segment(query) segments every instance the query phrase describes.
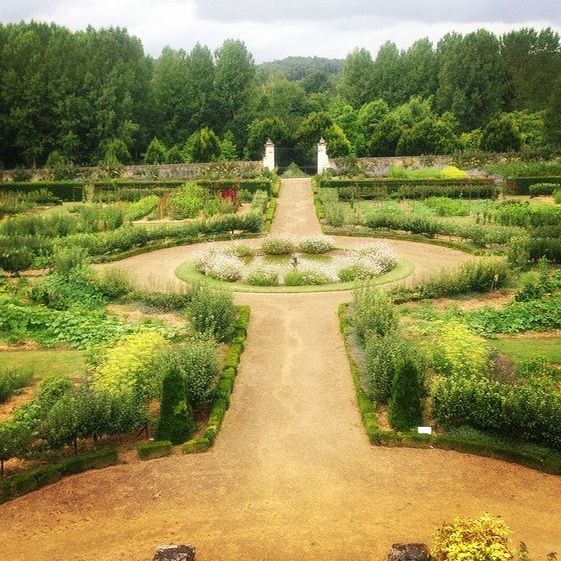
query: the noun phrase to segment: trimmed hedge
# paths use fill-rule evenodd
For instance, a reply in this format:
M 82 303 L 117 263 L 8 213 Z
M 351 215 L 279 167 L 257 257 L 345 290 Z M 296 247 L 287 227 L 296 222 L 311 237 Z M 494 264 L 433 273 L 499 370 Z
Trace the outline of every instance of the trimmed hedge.
M 54 195 L 63 201 L 69 202 L 72 201 L 82 201 L 84 198 L 85 188 L 85 184 L 72 181 L 28 181 L 24 182 L 0 182 L 0 192 L 31 192 L 40 189 L 48 189 Z
M 100 469 L 118 464 L 118 451 L 116 446 L 112 445 L 99 450 L 68 458 L 57 464 L 49 465 L 27 472 L 20 473 L 0 481 L 0 503 L 7 501 L 53 483 L 65 476 L 79 473 L 93 469 Z
M 94 193 L 101 193 L 109 191 L 117 191 L 121 189 L 132 190 L 159 190 L 165 189 L 172 190 L 185 184 L 185 180 L 162 180 L 144 181 L 122 180 L 97 180 L 92 182 L 76 181 L 44 181 L 0 182 L 0 191 L 16 192 L 21 191 L 28 192 L 43 188 L 47 189 L 63 201 L 82 201 L 85 197 L 86 186 L 90 185 L 94 187 Z M 253 192 L 260 190 L 270 193 L 273 189 L 271 179 L 262 179 L 248 180 L 236 179 L 214 180 L 210 181 L 198 179 L 197 183 L 201 186 L 215 192 L 235 187 Z
M 140 444 L 137 448 L 138 457 L 142 460 L 147 460 L 154 459 L 167 456 L 171 454 L 172 448 L 172 442 L 163 440 L 165 441 L 156 441 L 144 443 Z
M 544 177 L 528 177 L 506 178 L 505 193 L 512 195 L 531 195 L 530 186 L 538 184 L 553 184 L 561 186 L 561 176 L 549 176 Z
M 218 383 L 218 391 L 210 412 L 206 428 L 203 434 L 184 443 L 181 448 L 184 453 L 202 452 L 208 449 L 212 446 L 223 421 L 226 412 L 230 403 L 230 396 L 233 388 L 239 362 L 244 348 L 250 316 L 250 310 L 249 306 L 240 306 L 236 326 L 236 330 L 234 336 L 234 342 L 230 346 L 225 363 L 222 374 Z
M 489 198 L 493 199 L 498 196 L 499 190 L 492 179 L 436 179 L 432 180 L 420 179 L 399 179 L 389 178 L 355 179 L 332 179 L 318 178 L 317 182 L 318 188 L 336 188 L 341 199 L 362 198 L 397 198 L 422 199 L 434 196 L 445 196 L 451 198 L 461 198 L 474 199 Z

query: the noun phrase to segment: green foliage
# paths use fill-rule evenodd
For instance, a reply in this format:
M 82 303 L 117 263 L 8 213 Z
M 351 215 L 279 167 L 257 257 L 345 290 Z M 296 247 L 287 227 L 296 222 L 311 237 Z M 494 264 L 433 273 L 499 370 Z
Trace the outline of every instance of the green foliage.
M 218 160 L 221 156 L 221 145 L 219 139 L 212 129 L 205 127 L 194 134 L 190 146 L 191 151 L 190 155 L 193 162 L 209 162 Z
M 483 128 L 482 135 L 480 141 L 480 147 L 484 150 L 490 152 L 502 152 L 517 151 L 521 148 L 522 138 L 517 125 L 509 115 L 504 114 L 490 120 L 487 125 Z
M 439 216 L 468 216 L 470 212 L 469 204 L 462 200 L 452 199 L 445 197 L 430 197 L 424 201 L 427 206 L 434 209 Z
M 153 195 L 148 195 L 150 196 L 144 197 L 133 203 L 128 207 L 126 215 L 128 219 L 132 221 L 141 219 L 150 214 L 158 207 L 160 200 L 159 196 Z
M 422 424 L 423 418 L 423 385 L 419 368 L 413 360 L 407 358 L 398 365 L 393 381 L 391 398 L 389 402 L 388 417 L 392 428 L 399 431 L 407 431 Z
M 458 145 L 458 141 L 454 132 L 448 123 L 442 119 L 427 118 L 417 123 L 411 129 L 405 129 L 401 135 L 396 147 L 396 155 L 448 154 L 454 152 Z
M 195 423 L 190 411 L 185 392 L 185 381 L 183 373 L 173 365 L 169 366 L 166 374 L 163 379 L 160 412 L 155 438 L 160 441 L 166 440 L 174 444 L 180 444 L 190 439 L 195 429 Z
M 163 164 L 167 163 L 168 159 L 168 152 L 164 144 L 155 137 L 150 143 L 144 155 L 144 163 L 150 165 L 154 165 Z
M 553 183 L 537 183 L 529 186 L 529 192 L 531 196 L 541 196 L 539 195 L 552 196 L 555 192 L 555 191 L 559 189 L 559 184 Z
M 386 291 L 381 290 L 373 285 L 366 284 L 362 287 L 358 288 L 353 292 L 352 315 L 352 322 L 358 336 L 362 341 L 366 341 L 370 334 L 375 334 L 382 336 L 394 332 L 398 324 L 398 319 L 391 298 Z
M 298 249 L 304 253 L 311 254 L 321 254 L 326 253 L 330 251 L 334 248 L 334 244 L 332 239 L 321 235 L 316 236 L 308 236 L 300 241 L 298 245 Z
M 310 269 L 294 269 L 294 270 L 287 272 L 284 277 L 284 285 L 287 286 L 323 285 L 332 282 L 328 275 L 316 270 Z
M 561 225 L 561 209 L 552 205 L 532 203 L 525 201 L 505 201 L 498 206 L 495 211 L 494 216 L 497 223 L 505 226 L 532 227 L 536 227 L 552 225 Z
M 167 204 L 167 211 L 170 216 L 175 219 L 195 218 L 200 214 L 203 209 L 207 195 L 206 191 L 195 182 L 188 182 L 180 189 L 175 191 L 170 198 Z
M 487 372 L 490 362 L 490 348 L 485 339 L 471 332 L 465 324 L 457 321 L 449 321 L 439 328 L 435 337 L 431 339 L 428 345 L 433 368 L 442 375 L 451 378 L 459 378 L 463 377 L 472 378 L 478 377 Z
M 87 270 L 83 268 L 75 268 L 64 274 L 56 272 L 41 278 L 38 282 L 34 284 L 30 292 L 30 297 L 35 301 L 55 310 L 66 310 L 76 307 L 87 308 L 89 309 L 102 307 L 106 302 L 104 296 L 93 283 L 91 283 L 89 274 Z
M 93 388 L 97 391 L 106 393 L 110 395 L 128 397 L 132 395 L 143 401 L 157 394 L 161 380 L 161 372 L 156 369 L 159 356 L 165 347 L 165 340 L 162 335 L 154 332 L 146 332 L 129 335 L 121 339 L 106 351 L 103 362 L 93 374 Z
M 364 346 L 364 389 L 369 398 L 374 402 L 382 404 L 387 404 L 391 396 L 393 383 L 396 373 L 400 368 L 401 363 L 406 355 L 406 343 L 401 335 L 393 330 L 383 335 L 372 333 L 366 338 Z
M 485 514 L 478 518 L 457 518 L 451 523 L 445 523 L 437 531 L 434 538 L 432 552 L 437 561 L 459 561 L 468 558 L 472 561 L 510 561 L 513 557 L 508 544 L 510 532 L 503 520 Z
M 498 310 L 488 308 L 471 312 L 466 316 L 466 320 L 470 326 L 480 332 L 488 334 L 497 333 L 515 333 L 529 331 L 541 331 L 561 328 L 561 295 L 542 299 L 510 303 Z
M 245 282 L 250 285 L 255 286 L 278 286 L 279 282 L 279 273 L 271 268 L 256 268 L 251 270 L 246 279 Z
M 278 236 L 271 236 L 263 239 L 261 243 L 261 248 L 266 255 L 288 255 L 294 252 L 295 248 L 294 242 L 291 238 Z
M 220 342 L 229 341 L 234 332 L 235 328 L 237 312 L 233 302 L 233 298 L 230 292 L 222 291 L 218 291 L 202 285 L 193 289 L 191 296 L 191 300 L 186 312 L 187 317 L 190 321 L 193 327 L 198 333 L 210 335 Z
M 412 299 L 435 298 L 465 294 L 491 292 L 505 285 L 511 277 L 508 265 L 502 258 L 481 258 L 474 260 L 467 261 L 455 269 L 445 269 L 423 279 L 405 288 L 398 288 L 393 291 L 396 297 L 402 299 Z
M 174 347 L 165 352 L 160 359 L 160 368 L 166 372 L 166 376 L 172 375 L 171 385 L 175 384 L 175 391 L 177 395 L 177 377 L 182 381 L 182 394 L 186 399 L 188 404 L 196 406 L 208 403 L 214 396 L 219 375 L 220 369 L 218 360 L 216 343 L 211 339 L 193 339 L 188 342 Z M 176 443 L 170 435 L 165 437 Z
M 19 423 L 13 423 L 2 422 L 0 425 L 0 478 L 4 477 L 4 462 L 9 460 L 14 457 L 20 457 L 24 454 L 28 447 L 30 442 L 30 433 L 24 425 Z M 0 503 L 1 501 L 1 493 L 0 495 Z
M 129 274 L 126 270 L 117 268 L 107 268 L 100 273 L 94 276 L 91 281 L 97 290 L 105 297 L 110 300 L 120 298 L 133 293 L 134 291 L 134 284 Z
M 137 451 L 138 455 L 141 460 L 147 460 L 154 459 L 170 455 L 172 450 L 172 442 L 165 440 L 161 441 L 158 441 L 143 443 L 137 446 Z
M 0 370 L 0 403 L 7 401 L 12 395 L 28 385 L 34 373 L 30 370 L 25 370 L 14 368 L 6 369 Z

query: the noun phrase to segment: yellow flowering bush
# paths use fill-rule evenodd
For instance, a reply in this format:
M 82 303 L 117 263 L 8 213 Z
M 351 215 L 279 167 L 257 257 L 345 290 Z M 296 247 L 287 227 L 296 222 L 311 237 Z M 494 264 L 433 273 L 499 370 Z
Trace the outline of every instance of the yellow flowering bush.
M 467 179 L 468 177 L 467 172 L 456 167 L 451 165 L 450 165 L 443 168 L 440 173 L 440 177 L 444 179 Z
M 166 340 L 161 334 L 154 332 L 142 332 L 123 337 L 106 352 L 104 361 L 96 370 L 93 375 L 93 386 L 95 390 L 117 396 L 126 396 L 134 394 L 143 399 L 156 394 L 161 382 L 156 366 L 158 355 L 166 346 Z
M 471 331 L 464 323 L 457 321 L 449 321 L 442 325 L 438 331 L 435 338 L 430 343 L 433 367 L 441 374 L 447 377 L 475 377 L 486 373 L 489 364 L 490 348 L 485 339 Z
M 485 514 L 478 518 L 457 518 L 451 523 L 445 523 L 438 529 L 434 539 L 433 554 L 437 561 L 509 561 L 513 559 L 513 555 L 509 548 L 508 541 L 510 532 L 503 520 Z

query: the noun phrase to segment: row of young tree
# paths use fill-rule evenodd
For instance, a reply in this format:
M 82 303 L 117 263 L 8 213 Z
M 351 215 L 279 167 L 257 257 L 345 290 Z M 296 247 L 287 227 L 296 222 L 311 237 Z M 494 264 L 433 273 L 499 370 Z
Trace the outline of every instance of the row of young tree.
M 96 29 L 74 32 L 57 25 L 32 22 L 0 26 L 0 163 L 6 167 L 45 165 L 71 161 L 77 164 L 203 161 L 261 157 L 268 136 L 279 146 L 293 147 L 303 159 L 322 135 L 327 140 L 331 156 L 351 154 L 356 156 L 433 153 L 479 149 L 490 150 L 549 149 L 561 146 L 561 40 L 554 30 L 521 29 L 498 37 L 484 29 L 465 35 L 449 33 L 435 46 L 426 38 L 401 51 L 391 42 L 384 44 L 374 58 L 365 48 L 350 52 L 339 76 L 324 65 L 315 70 L 310 58 L 301 73 L 282 73 L 282 65 L 258 67 L 242 41 L 228 39 L 214 52 L 198 43 L 189 53 L 167 47 L 156 60 L 144 53 L 141 41 L 120 28 Z

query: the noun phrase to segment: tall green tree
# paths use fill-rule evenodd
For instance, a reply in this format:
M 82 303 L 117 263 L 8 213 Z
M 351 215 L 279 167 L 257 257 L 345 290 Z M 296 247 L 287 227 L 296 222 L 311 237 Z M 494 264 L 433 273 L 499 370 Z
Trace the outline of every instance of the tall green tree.
M 548 141 L 557 146 L 561 146 L 561 75 L 554 83 L 552 88 L 548 105 L 545 114 L 544 120 L 546 137 Z
M 388 41 L 380 47 L 374 62 L 373 73 L 373 94 L 370 99 L 379 98 L 386 100 L 389 105 L 394 106 L 405 100 L 403 98 L 403 71 L 401 57 L 400 53 L 396 45 L 392 41 Z
M 216 64 L 214 85 L 217 102 L 217 114 L 221 125 L 234 119 L 248 100 L 255 74 L 255 66 L 253 58 L 242 41 L 227 39 L 216 52 Z
M 437 107 L 441 112 L 451 111 L 457 119 L 462 130 L 469 130 L 479 127 L 504 108 L 508 94 L 508 75 L 500 50 L 500 43 L 496 36 L 485 30 L 481 29 L 463 37 L 457 34 L 448 34 L 438 44 L 439 74 L 439 86 L 436 96 Z
M 501 53 L 511 80 L 511 100 L 513 108 L 520 110 L 538 111 L 546 106 L 549 100 L 549 91 L 544 85 L 550 82 L 552 76 L 557 76 L 561 74 L 561 43 L 559 34 L 550 28 L 537 31 L 531 27 L 510 31 L 501 37 Z
M 363 48 L 353 50 L 346 58 L 343 68 L 339 89 L 342 96 L 350 105 L 357 109 L 375 97 L 373 94 L 374 76 L 374 64 L 370 52 Z

